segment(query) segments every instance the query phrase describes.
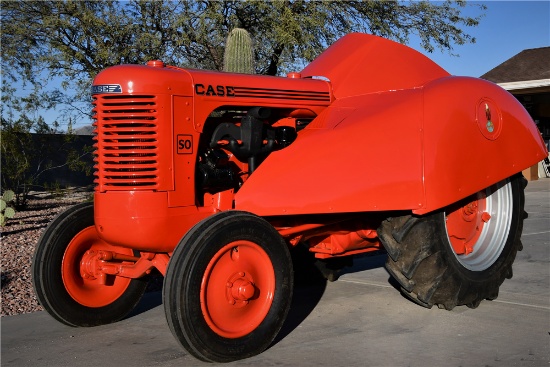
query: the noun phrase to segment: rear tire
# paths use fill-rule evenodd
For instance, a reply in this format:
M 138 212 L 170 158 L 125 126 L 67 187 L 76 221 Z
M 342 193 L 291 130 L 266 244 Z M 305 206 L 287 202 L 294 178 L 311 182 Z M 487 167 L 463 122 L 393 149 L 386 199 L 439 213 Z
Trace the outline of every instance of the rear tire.
M 214 215 L 200 222 L 185 235 L 176 248 L 168 265 L 163 288 L 163 303 L 168 324 L 174 336 L 187 351 L 198 359 L 213 362 L 228 362 L 253 356 L 260 353 L 268 347 L 279 332 L 289 311 L 293 288 L 292 261 L 286 243 L 276 230 L 265 220 L 249 213 L 234 211 L 228 211 Z
M 378 231 L 381 240 L 389 255 L 386 264 L 387 269 L 400 285 L 403 294 L 422 306 L 430 308 L 434 305 L 450 310 L 459 305 L 465 305 L 471 308 L 477 307 L 483 299 L 497 299 L 500 286 L 506 278 L 512 278 L 512 265 L 517 252 L 523 248 L 520 239 L 523 227 L 523 221 L 527 216 L 524 210 L 524 189 L 527 181 L 520 175 L 516 175 L 441 211 L 421 217 L 410 215 L 391 218 L 384 221 Z
M 90 249 L 104 249 L 126 254 L 134 255 L 131 249 L 112 246 L 101 240 L 95 232 L 93 203 L 83 203 L 70 208 L 55 218 L 38 241 L 32 264 L 32 274 L 34 290 L 39 302 L 49 314 L 59 321 L 70 326 L 96 326 L 119 321 L 132 311 L 143 296 L 147 283 L 145 279 L 131 279 L 119 277 L 111 277 L 107 284 L 100 284 L 96 281 L 82 278 L 80 274 L 80 261 L 84 252 Z

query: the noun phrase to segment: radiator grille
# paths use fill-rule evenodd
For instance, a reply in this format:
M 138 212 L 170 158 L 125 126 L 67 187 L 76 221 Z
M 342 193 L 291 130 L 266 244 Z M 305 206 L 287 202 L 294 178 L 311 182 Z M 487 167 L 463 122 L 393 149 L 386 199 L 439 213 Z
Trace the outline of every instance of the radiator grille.
M 95 97 L 93 102 L 94 106 L 95 146 L 95 168 L 96 182 L 101 190 L 156 189 L 159 185 L 158 128 L 158 114 L 157 97 L 148 95 L 136 96 L 107 95 Z

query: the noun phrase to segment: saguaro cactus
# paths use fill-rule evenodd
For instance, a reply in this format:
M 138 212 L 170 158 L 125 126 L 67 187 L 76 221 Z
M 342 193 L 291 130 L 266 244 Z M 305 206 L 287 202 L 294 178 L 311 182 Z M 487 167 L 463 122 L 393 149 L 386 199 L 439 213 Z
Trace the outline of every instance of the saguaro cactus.
M 229 34 L 226 43 L 224 58 L 224 65 L 223 70 L 229 72 L 243 73 L 250 74 L 254 74 L 254 57 L 252 41 L 249 33 L 245 29 L 239 28 L 234 28 Z

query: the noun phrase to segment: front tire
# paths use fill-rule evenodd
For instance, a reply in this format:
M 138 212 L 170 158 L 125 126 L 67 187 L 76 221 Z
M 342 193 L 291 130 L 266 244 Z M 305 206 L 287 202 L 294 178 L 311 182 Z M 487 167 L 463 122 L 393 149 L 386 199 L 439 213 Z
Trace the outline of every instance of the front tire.
M 421 217 L 409 215 L 391 218 L 383 222 L 378 231 L 381 240 L 389 254 L 386 267 L 390 274 L 398 281 L 404 294 L 418 304 L 430 308 L 434 305 L 450 310 L 459 305 L 465 305 L 471 308 L 477 307 L 483 299 L 495 299 L 498 295 L 499 288 L 505 279 L 512 277 L 512 265 L 517 252 L 523 248 L 520 239 L 526 214 L 524 210 L 524 189 L 527 181 L 520 174 L 499 183 L 441 211 Z
M 57 216 L 49 225 L 37 244 L 32 264 L 32 275 L 34 290 L 39 302 L 49 314 L 59 321 L 70 326 L 97 326 L 119 321 L 133 310 L 144 294 L 147 284 L 144 279 L 133 279 L 110 276 L 106 284 L 102 284 L 95 279 L 86 279 L 81 276 L 80 267 L 82 257 L 87 250 L 107 250 L 129 255 L 134 255 L 131 249 L 112 246 L 100 239 L 94 227 L 94 218 L 93 203 L 84 203 L 72 207 Z
M 168 324 L 174 336 L 187 351 L 198 359 L 213 362 L 226 362 L 246 358 L 260 353 L 270 345 L 279 331 L 289 311 L 293 285 L 292 262 L 286 243 L 276 230 L 265 220 L 249 213 L 234 211 L 228 211 L 211 216 L 195 226 L 183 237 L 173 254 L 167 269 L 163 290 L 163 303 Z

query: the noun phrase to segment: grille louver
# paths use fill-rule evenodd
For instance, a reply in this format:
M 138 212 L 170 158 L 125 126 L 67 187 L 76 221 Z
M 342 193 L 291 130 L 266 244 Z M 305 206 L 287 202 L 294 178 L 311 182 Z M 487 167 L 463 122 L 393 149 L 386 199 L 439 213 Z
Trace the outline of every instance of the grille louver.
M 99 186 L 100 190 L 157 189 L 159 184 L 158 141 L 158 110 L 156 96 L 118 96 L 108 95 L 94 98 L 94 122 L 96 137 L 96 172 L 96 182 Z

